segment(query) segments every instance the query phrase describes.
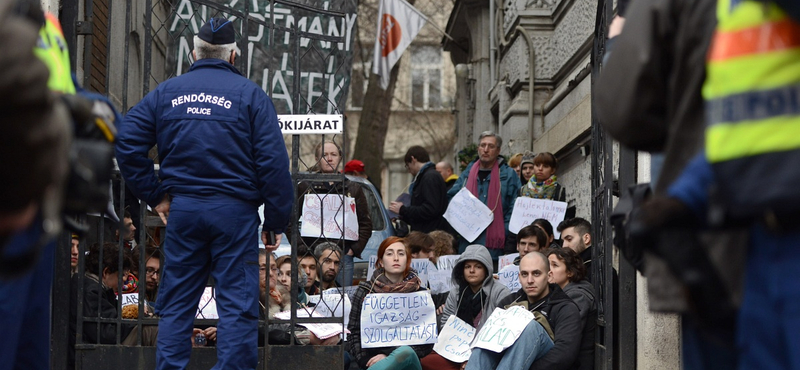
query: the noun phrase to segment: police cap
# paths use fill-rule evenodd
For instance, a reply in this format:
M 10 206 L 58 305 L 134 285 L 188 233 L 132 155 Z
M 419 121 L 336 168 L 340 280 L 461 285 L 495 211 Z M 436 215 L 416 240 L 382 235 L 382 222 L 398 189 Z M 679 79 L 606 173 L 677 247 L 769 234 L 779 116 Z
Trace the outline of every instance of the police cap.
M 211 44 L 217 45 L 224 44 L 230 44 L 235 42 L 235 34 L 232 22 L 224 18 L 212 18 L 202 26 L 197 36 L 201 39 Z

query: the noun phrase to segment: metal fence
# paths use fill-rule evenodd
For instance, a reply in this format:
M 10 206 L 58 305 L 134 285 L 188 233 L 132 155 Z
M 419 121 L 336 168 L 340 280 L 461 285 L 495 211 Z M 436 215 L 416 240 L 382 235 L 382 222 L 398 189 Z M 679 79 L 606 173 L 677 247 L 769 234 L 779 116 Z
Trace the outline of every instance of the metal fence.
M 82 66 L 84 85 L 93 90 L 113 95 L 123 113 L 162 81 L 187 71 L 191 63 L 191 36 L 204 21 L 216 15 L 234 20 L 240 54 L 235 65 L 243 74 L 261 86 L 272 97 L 279 114 L 340 114 L 346 100 L 352 59 L 351 42 L 355 19 L 355 0 L 307 1 L 135 0 L 122 3 L 93 0 L 63 0 L 61 19 L 70 47 L 73 64 Z M 113 181 L 113 209 L 106 215 L 84 216 L 80 221 L 89 226 L 89 232 L 79 241 L 77 267 L 69 265 L 72 235 L 64 235 L 59 241 L 53 299 L 52 365 L 54 369 L 66 369 L 73 356 L 69 338 L 74 338 L 74 362 L 77 369 L 120 368 L 152 369 L 155 365 L 155 347 L 146 345 L 152 329 L 158 325 L 157 315 L 151 316 L 158 294 L 147 292 L 147 276 L 158 276 L 158 269 L 148 268 L 148 261 L 163 264 L 162 253 L 166 229 L 160 219 L 128 191 L 118 174 Z M 336 312 L 344 302 L 345 292 L 341 289 L 337 299 L 321 301 L 314 307 L 300 305 L 298 289 L 290 289 L 289 318 L 281 321 L 267 316 L 259 322 L 265 345 L 259 348 L 259 368 L 304 369 L 343 368 L 344 345 L 310 346 L 296 344 L 276 345 L 268 341 L 271 325 L 287 325 L 294 330 L 306 322 L 344 324 L 343 317 L 302 317 L 318 312 Z M 331 139 L 342 148 L 342 162 L 348 147 L 345 134 L 324 136 L 291 136 L 287 148 L 290 154 L 292 177 L 294 185 L 314 183 L 343 184 L 347 181 L 342 173 L 320 173 L 312 148 Z M 302 275 L 301 259 L 313 255 L 313 247 L 327 238 L 318 238 L 308 245 L 299 237 L 299 222 L 292 222 L 288 251 L 291 277 Z M 102 271 L 117 271 L 116 284 L 120 293 L 128 281 L 128 274 L 138 277 L 139 287 L 137 294 L 111 299 L 86 286 L 102 286 Z M 215 326 L 217 322 L 213 312 L 215 289 L 222 289 L 210 278 L 194 326 L 200 328 Z M 189 369 L 210 369 L 217 360 L 213 346 L 193 347 Z M 130 213 L 136 231 L 133 237 L 136 246 L 131 253 L 124 220 L 126 211 Z M 345 186 L 331 186 L 323 193 L 307 192 L 313 196 L 345 195 Z M 301 203 L 299 198 L 292 212 L 292 220 L 299 220 Z M 100 313 L 95 307 L 104 307 L 116 312 L 112 317 Z M 128 301 L 138 301 L 130 308 L 124 308 Z M 269 293 L 261 304 L 269 306 Z M 108 259 L 108 250 L 116 254 Z

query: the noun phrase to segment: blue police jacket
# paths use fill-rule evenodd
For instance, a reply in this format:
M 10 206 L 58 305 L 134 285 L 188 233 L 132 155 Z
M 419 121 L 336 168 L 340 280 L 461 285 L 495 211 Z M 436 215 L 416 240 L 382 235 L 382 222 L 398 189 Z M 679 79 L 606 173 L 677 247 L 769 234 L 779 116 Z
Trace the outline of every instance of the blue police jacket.
M 121 173 L 135 195 L 153 207 L 160 203 L 166 194 L 208 198 L 231 198 L 255 205 L 264 204 L 264 231 L 284 232 L 290 218 L 293 196 L 292 182 L 288 167 L 289 160 L 272 101 L 256 84 L 246 78 L 230 63 L 217 59 L 203 59 L 195 62 L 187 73 L 163 82 L 128 113 L 120 125 L 116 149 L 116 154 Z M 154 144 L 158 145 L 161 172 L 156 176 L 153 161 L 148 158 L 148 152 Z

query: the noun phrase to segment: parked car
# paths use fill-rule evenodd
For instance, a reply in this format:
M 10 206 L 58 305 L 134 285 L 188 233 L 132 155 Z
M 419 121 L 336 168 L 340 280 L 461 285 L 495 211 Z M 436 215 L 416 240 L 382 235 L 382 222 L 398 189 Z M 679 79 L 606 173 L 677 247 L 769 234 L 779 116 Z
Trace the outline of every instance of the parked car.
M 380 243 L 387 238 L 395 235 L 395 231 L 392 225 L 388 210 L 385 207 L 380 194 L 371 182 L 361 177 L 347 176 L 348 180 L 361 184 L 368 204 L 373 227 L 372 235 L 367 243 L 361 257 L 355 259 L 354 274 L 354 284 L 367 279 L 368 262 L 370 257 L 377 254 Z M 276 251 L 277 256 L 287 255 L 291 253 L 291 247 L 290 242 L 284 234 L 279 247 Z M 259 214 L 263 214 L 260 209 Z

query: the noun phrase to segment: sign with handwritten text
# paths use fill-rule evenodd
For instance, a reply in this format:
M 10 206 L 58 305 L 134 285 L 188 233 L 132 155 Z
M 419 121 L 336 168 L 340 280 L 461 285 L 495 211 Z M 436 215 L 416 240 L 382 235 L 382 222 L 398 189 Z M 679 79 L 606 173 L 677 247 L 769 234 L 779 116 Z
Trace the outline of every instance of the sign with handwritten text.
M 138 305 L 139 303 L 139 293 L 128 293 L 126 294 L 122 294 L 121 306 L 134 305 Z
M 516 199 L 509 225 L 509 231 L 516 234 L 524 227 L 532 224 L 534 220 L 541 218 L 548 220 L 554 227 L 555 238 L 560 238 L 560 233 L 555 228 L 565 217 L 568 203 L 549 200 L 529 198 L 521 196 Z
M 472 242 L 480 236 L 486 228 L 490 225 L 494 218 L 491 210 L 470 192 L 470 191 L 463 187 L 451 200 L 443 216 L 457 232 L 469 242 Z
M 394 346 L 429 344 L 434 344 L 437 340 L 437 329 L 435 307 L 429 291 L 420 291 L 411 293 L 374 293 L 366 295 L 362 303 L 361 318 L 361 344 L 363 348 L 374 348 Z
M 320 339 L 327 339 L 340 334 L 350 334 L 349 330 L 347 330 L 345 325 L 338 323 L 298 323 L 298 325 L 305 327 Z M 296 312 L 296 318 L 320 317 L 324 317 L 323 315 L 317 312 L 309 312 L 301 309 Z M 274 319 L 286 320 L 290 320 L 291 316 L 291 311 L 283 311 L 274 315 Z
M 444 256 L 438 256 L 437 267 L 440 270 L 445 270 L 452 271 L 460 255 L 444 255 Z
M 417 273 L 421 281 L 422 286 L 428 287 L 429 278 L 429 274 L 437 269 L 431 261 L 427 259 L 412 259 L 411 266 Z
M 452 283 L 452 271 L 448 270 L 435 270 L 428 273 L 428 281 L 430 288 L 432 294 L 437 294 L 450 292 L 454 286 Z
M 508 288 L 510 292 L 514 293 L 521 289 L 521 285 L 519 279 L 519 267 L 512 264 L 501 269 L 498 273 L 499 282 L 504 285 Z
M 368 281 L 372 279 L 374 272 L 376 268 L 377 259 L 377 255 L 371 255 L 369 259 L 368 266 L 367 275 L 366 277 Z
M 219 317 L 216 304 L 216 299 L 214 289 L 213 287 L 206 287 L 204 290 L 198 305 L 198 309 L 196 315 L 196 319 L 218 319 Z
M 306 237 L 320 237 L 330 239 L 341 239 L 344 233 L 344 239 L 355 241 L 359 238 L 358 231 L 359 231 L 355 200 L 351 197 L 343 197 L 337 194 L 305 194 L 302 210 L 302 217 L 301 236 Z
M 520 337 L 522 332 L 525 328 L 534 318 L 533 314 L 526 309 L 520 306 L 513 306 L 508 309 L 498 308 L 494 310 L 481 329 L 470 348 L 481 348 L 499 353 L 509 347 Z
M 510 254 L 504 255 L 498 258 L 498 271 L 502 270 L 505 266 L 513 265 L 513 261 L 519 256 L 519 253 L 514 253 Z
M 453 362 L 460 363 L 467 361 L 471 354 L 471 350 L 470 346 L 475 336 L 476 329 L 455 315 L 451 315 L 448 319 L 443 327 L 438 340 L 433 349 L 441 356 Z

